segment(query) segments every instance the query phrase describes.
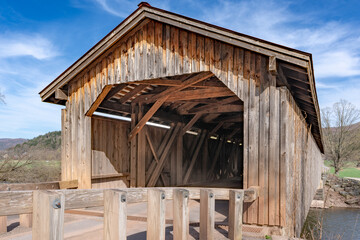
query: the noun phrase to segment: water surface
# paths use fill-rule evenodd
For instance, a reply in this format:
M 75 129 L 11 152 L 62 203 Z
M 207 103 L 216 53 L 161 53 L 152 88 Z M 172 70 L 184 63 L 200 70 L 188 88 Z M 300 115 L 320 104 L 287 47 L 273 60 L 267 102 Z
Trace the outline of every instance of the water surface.
M 329 209 L 310 209 L 304 228 L 304 234 L 307 234 L 307 239 L 311 239 L 311 232 L 313 232 L 314 239 L 320 239 L 319 237 L 320 235 L 319 226 L 322 225 L 322 240 L 332 240 L 336 239 L 349 240 L 360 240 L 360 209 L 342 208 L 333 208 Z

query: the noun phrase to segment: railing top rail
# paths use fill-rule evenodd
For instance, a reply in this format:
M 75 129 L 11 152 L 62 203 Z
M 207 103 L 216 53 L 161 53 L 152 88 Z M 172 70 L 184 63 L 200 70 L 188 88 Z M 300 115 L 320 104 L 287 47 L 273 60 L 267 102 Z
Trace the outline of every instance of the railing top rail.
M 0 216 L 32 213 L 33 209 L 33 191 L 2 191 L 0 194 Z M 104 189 L 90 189 L 86 190 L 76 189 L 70 189 L 68 190 L 45 190 L 47 191 L 60 193 L 64 194 L 65 200 L 65 209 L 75 209 L 79 208 L 103 206 L 104 202 Z M 147 192 L 149 188 L 116 188 L 127 193 L 127 203 L 143 202 L 147 202 Z M 173 199 L 173 189 L 185 189 L 189 191 L 190 199 L 200 199 L 200 189 L 205 189 L 205 188 L 191 187 L 161 187 L 156 189 L 164 190 L 167 199 Z M 244 202 L 252 202 L 259 196 L 259 187 L 251 187 L 248 189 L 244 190 Z M 233 190 L 235 189 L 221 188 L 206 188 L 207 189 L 211 189 L 214 193 L 215 199 L 222 200 L 229 200 L 229 190 Z

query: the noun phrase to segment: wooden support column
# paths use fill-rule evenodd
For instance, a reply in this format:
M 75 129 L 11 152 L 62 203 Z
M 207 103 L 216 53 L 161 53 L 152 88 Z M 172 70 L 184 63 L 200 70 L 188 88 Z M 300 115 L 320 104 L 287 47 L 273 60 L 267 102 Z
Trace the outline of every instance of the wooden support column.
M 104 190 L 104 230 L 103 232 L 104 236 L 104 240 L 126 240 L 127 236 L 126 232 L 127 210 L 127 199 L 126 192 L 118 190 L 108 189 L 110 190 Z
M 215 205 L 215 196 L 212 190 L 208 189 L 201 189 L 200 192 L 200 239 L 203 240 L 213 240 L 214 238 L 215 221 L 214 217 Z
M 145 149 L 146 151 L 145 145 L 146 147 L 145 131 L 147 130 L 145 125 L 142 131 L 139 132 L 137 136 L 137 183 L 137 187 L 145 187 L 146 185 L 145 181 L 146 177 L 145 175 L 146 171 L 145 169 L 146 159 L 146 154 Z M 143 116 L 143 107 L 140 103 L 138 109 L 138 119 L 141 119 Z
M 44 240 L 42 239 L 62 240 L 64 236 L 64 219 L 65 199 L 64 195 L 61 193 L 52 192 L 48 191 L 33 191 L 33 219 L 32 238 L 35 239 Z
M 0 216 L 0 234 L 2 233 L 6 233 L 7 231 L 7 216 Z
M 229 193 L 229 229 L 228 231 L 229 239 L 234 240 L 241 240 L 242 238 L 242 219 L 243 211 L 244 191 L 242 190 L 230 190 Z
M 165 209 L 166 199 L 165 191 L 158 189 L 148 189 L 148 195 L 147 220 L 148 218 L 147 225 L 147 240 L 165 240 Z
M 29 228 L 32 227 L 32 218 L 33 218 L 32 214 L 20 214 L 19 217 L 20 226 Z
M 131 138 L 130 145 L 130 187 L 134 187 L 138 186 L 136 184 L 137 176 L 136 178 L 137 172 L 137 138 Z M 131 107 L 131 129 L 134 129 L 136 125 L 137 121 L 137 112 L 138 114 L 137 108 L 138 110 L 137 105 L 133 104 Z
M 177 185 L 181 185 L 183 182 L 183 135 L 179 134 L 178 138 L 177 139 L 176 156 L 176 183 Z M 184 125 L 181 125 L 181 129 L 182 127 Z
M 209 141 L 208 143 L 209 135 L 208 133 L 205 137 L 204 143 L 203 146 L 202 163 L 202 171 L 201 178 L 202 176 L 202 181 L 206 181 L 207 179 L 207 173 L 209 157 L 208 147 Z
M 189 233 L 189 209 L 188 205 L 189 201 L 189 191 L 184 189 L 174 189 L 173 192 L 173 239 L 175 240 L 179 240 L 188 239 Z

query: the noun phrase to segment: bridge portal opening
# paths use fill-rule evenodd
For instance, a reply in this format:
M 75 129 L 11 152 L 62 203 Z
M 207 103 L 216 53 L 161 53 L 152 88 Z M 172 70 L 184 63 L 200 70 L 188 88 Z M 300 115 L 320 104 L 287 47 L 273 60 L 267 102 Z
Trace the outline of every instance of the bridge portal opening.
M 243 114 L 244 104 L 232 91 L 210 72 L 200 72 L 195 74 L 188 74 L 158 79 L 153 79 L 124 83 L 112 86 L 92 117 L 92 163 L 93 175 L 107 175 L 122 172 L 128 173 L 126 185 L 141 187 L 168 186 L 183 186 L 243 188 Z M 107 187 L 116 186 L 117 178 L 107 179 L 115 185 L 103 185 L 93 180 L 93 187 Z

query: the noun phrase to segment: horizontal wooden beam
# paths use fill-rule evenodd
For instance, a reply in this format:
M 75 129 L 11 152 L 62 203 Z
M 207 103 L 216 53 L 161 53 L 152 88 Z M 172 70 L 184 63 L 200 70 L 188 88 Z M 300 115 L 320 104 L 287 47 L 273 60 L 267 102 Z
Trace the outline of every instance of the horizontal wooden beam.
M 238 112 L 242 112 L 244 108 L 243 105 L 238 105 L 232 104 L 234 105 L 218 105 L 211 107 L 213 106 L 207 106 L 207 108 L 202 108 L 202 107 L 189 110 L 187 114 L 195 114 L 202 113 L 200 114 L 217 113 L 221 113 Z
M 2 191 L 0 194 L 0 216 L 6 216 L 11 215 L 32 213 L 33 209 L 32 207 L 33 201 L 33 191 Z M 75 209 L 89 207 L 94 207 L 103 206 L 104 200 L 103 189 L 89 189 L 85 190 L 79 189 L 77 190 L 51 190 L 51 192 L 57 192 L 65 195 L 65 210 L 70 209 Z M 142 202 L 147 202 L 147 190 L 150 188 L 119 188 L 117 189 L 127 193 L 127 203 Z M 190 192 L 189 199 L 200 199 L 200 188 L 192 187 L 181 187 L 177 188 L 171 187 L 166 188 L 157 188 L 165 191 L 166 199 L 173 200 L 173 189 L 185 189 Z M 251 187 L 245 190 L 244 202 L 253 202 L 259 195 L 259 188 L 255 187 Z M 223 188 L 209 188 L 214 191 L 215 199 L 222 200 L 229 200 L 229 189 Z
M 183 82 L 181 80 L 165 79 L 153 79 L 149 80 L 145 80 L 132 82 L 130 83 L 141 84 L 151 85 L 166 86 L 170 86 L 174 87 L 177 86 L 181 86 Z M 203 80 L 205 81 L 195 84 L 193 84 L 192 87 L 197 88 L 214 88 L 219 89 L 226 88 L 226 87 L 223 83 L 218 80 L 217 81 L 213 81 Z

